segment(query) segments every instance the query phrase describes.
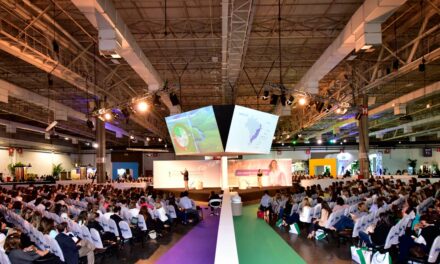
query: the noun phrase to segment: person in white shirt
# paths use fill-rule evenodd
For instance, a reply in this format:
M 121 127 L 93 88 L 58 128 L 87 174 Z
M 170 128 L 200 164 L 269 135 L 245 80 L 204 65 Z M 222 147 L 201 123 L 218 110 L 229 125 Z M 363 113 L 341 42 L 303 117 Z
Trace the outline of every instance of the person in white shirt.
M 190 216 L 194 219 L 195 223 L 199 221 L 199 218 L 197 210 L 193 209 L 193 205 L 194 203 L 188 196 L 188 192 L 186 191 L 181 194 L 181 196 L 178 205 L 180 209 L 179 212 L 180 217 L 185 225 L 188 221 L 188 216 Z

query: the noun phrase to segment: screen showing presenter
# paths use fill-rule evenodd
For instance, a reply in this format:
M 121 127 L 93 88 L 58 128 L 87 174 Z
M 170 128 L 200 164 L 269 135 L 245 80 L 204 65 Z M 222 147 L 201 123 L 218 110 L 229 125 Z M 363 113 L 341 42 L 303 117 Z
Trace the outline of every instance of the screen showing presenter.
M 269 186 L 287 186 L 288 184 L 287 180 L 287 176 L 285 172 L 284 172 L 279 168 L 278 163 L 276 160 L 271 160 L 270 164 L 269 165 L 269 175 L 268 173 Z

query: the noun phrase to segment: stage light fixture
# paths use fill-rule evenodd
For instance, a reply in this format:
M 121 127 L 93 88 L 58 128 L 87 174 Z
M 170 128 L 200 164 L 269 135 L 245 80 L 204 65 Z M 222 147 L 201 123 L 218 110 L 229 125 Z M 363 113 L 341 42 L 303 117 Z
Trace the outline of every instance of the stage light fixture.
M 160 95 L 155 94 L 153 97 L 153 105 L 156 106 L 160 106 L 161 104 L 160 97 L 161 99 Z
M 148 137 L 146 139 L 147 142 L 151 141 L 151 139 L 152 138 Z
M 63 138 L 67 141 L 70 139 L 67 137 Z
M 281 101 L 282 106 L 286 106 L 287 99 L 285 94 L 283 93 L 280 98 L 280 103 Z
M 418 68 L 419 72 L 425 72 L 426 68 L 426 64 L 425 64 L 426 62 L 424 58 L 422 58 L 422 62 L 419 64 Z
M 301 97 L 298 102 L 299 104 L 303 106 L 306 105 L 307 101 L 308 100 L 304 97 Z
M 267 90 L 266 89 L 263 93 L 262 99 L 264 100 L 268 100 L 269 96 L 269 91 Z
M 87 119 L 86 124 L 89 129 L 93 130 L 94 129 L 94 125 L 92 121 L 89 119 Z
M 277 105 L 279 97 L 279 95 L 273 94 L 272 94 L 270 98 L 270 104 L 275 105 Z
M 348 141 L 345 139 L 342 141 L 345 143 Z
M 129 136 L 129 138 L 132 140 L 136 138 L 132 135 Z
M 337 142 L 336 139 L 331 139 L 330 142 L 331 144 L 335 144 Z
M 98 143 L 94 142 L 92 145 L 93 148 L 97 149 L 99 147 Z
M 142 101 L 138 101 L 140 102 L 137 102 L 136 106 L 136 110 L 140 112 L 141 113 L 143 113 L 147 111 L 149 107 L 150 106 L 146 103 L 148 102 Z
M 86 147 L 87 146 L 90 146 L 90 143 L 89 142 L 85 142 Z
M 320 139 L 318 139 L 317 142 L 317 144 L 322 144 L 322 140 Z
M 294 101 L 294 96 L 291 95 L 287 101 L 287 105 L 292 105 Z
M 341 114 L 342 113 L 342 109 L 341 108 L 337 108 L 335 111 L 336 114 Z
M 158 141 L 161 142 L 162 142 L 162 138 L 158 138 Z
M 111 112 L 106 112 L 103 116 L 103 117 L 105 121 L 109 121 L 112 120 L 113 116 Z

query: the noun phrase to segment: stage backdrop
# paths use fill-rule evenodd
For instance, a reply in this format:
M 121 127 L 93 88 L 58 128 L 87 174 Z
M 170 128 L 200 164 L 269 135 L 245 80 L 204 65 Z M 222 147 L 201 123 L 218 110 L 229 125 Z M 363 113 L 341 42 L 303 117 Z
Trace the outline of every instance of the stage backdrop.
M 220 187 L 221 181 L 221 160 L 175 160 L 173 161 L 153 161 L 153 180 L 154 188 L 184 188 L 183 176 L 181 172 L 187 169 L 189 174 L 189 188 L 196 188 L 199 181 L 203 182 L 203 187 L 207 188 L 214 187 Z
M 253 160 L 228 160 L 228 177 L 230 186 L 258 186 L 258 181 L 257 177 L 258 169 L 261 169 L 263 173 L 262 180 L 262 186 L 292 186 L 291 168 L 292 164 L 291 159 L 278 159 L 274 160 L 270 159 L 255 159 Z

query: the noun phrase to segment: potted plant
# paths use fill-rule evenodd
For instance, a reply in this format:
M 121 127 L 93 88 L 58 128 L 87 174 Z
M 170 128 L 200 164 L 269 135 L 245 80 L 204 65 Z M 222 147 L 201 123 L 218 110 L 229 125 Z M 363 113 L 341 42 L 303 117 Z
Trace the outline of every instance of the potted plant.
M 58 163 L 60 164 L 53 164 L 52 171 L 52 176 L 55 178 L 59 177 L 60 173 L 63 171 L 62 164 L 63 163 Z
M 416 171 L 417 160 L 408 159 L 408 166 L 412 168 L 413 174 L 414 176 L 417 172 Z

